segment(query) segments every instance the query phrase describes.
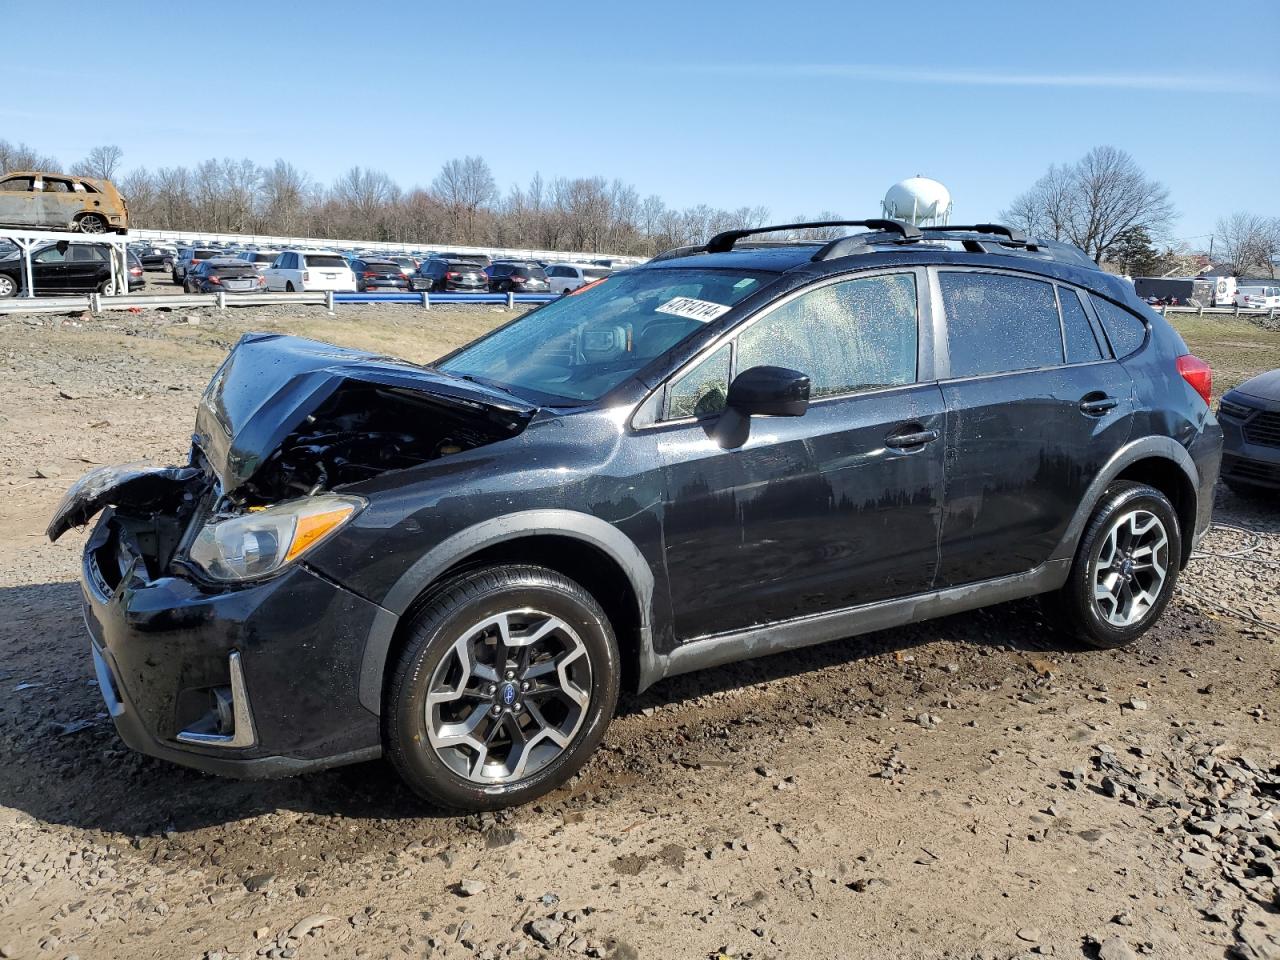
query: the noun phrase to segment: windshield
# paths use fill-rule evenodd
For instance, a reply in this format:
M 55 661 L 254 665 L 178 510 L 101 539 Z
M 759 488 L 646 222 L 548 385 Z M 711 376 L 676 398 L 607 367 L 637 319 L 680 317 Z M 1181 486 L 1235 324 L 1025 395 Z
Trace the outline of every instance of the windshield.
M 613 389 L 649 362 L 713 320 L 773 278 L 774 274 L 692 269 L 650 269 L 611 276 L 553 302 L 456 353 L 438 366 L 443 371 L 572 401 L 593 401 Z

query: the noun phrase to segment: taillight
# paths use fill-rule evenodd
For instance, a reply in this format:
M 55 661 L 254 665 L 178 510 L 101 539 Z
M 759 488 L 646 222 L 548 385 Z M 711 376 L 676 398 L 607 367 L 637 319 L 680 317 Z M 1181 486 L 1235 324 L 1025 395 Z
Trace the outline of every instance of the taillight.
M 209 275 L 207 278 L 208 282 L 212 284 L 219 285 L 221 284 L 221 280 L 218 276 L 214 275 Z
M 265 285 L 265 278 L 261 276 L 257 276 L 257 285 L 261 287 Z
M 304 283 L 309 281 L 309 272 L 305 270 L 302 274 L 301 278 Z
M 1177 357 L 1176 366 L 1179 374 L 1204 401 L 1208 406 L 1212 390 L 1212 372 L 1210 367 L 1207 363 L 1195 356 L 1189 354 Z
M 518 275 L 514 275 L 510 277 L 510 282 L 515 283 L 525 283 L 527 278 Z
M 362 276 L 367 279 L 370 279 L 378 277 L 377 273 L 373 271 L 365 271 Z
M 452 279 L 460 279 L 462 275 L 457 272 L 448 272 L 446 275 L 447 278 Z

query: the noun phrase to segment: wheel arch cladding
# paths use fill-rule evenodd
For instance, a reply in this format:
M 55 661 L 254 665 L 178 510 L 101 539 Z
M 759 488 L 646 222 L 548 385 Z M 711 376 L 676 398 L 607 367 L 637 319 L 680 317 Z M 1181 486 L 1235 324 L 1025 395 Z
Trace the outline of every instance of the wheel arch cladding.
M 1087 523 L 1108 487 L 1117 480 L 1128 480 L 1149 484 L 1164 493 L 1174 505 L 1185 546 L 1180 563 L 1185 567 L 1193 538 L 1197 513 L 1198 470 L 1189 453 L 1172 438 L 1159 436 L 1147 436 L 1133 441 L 1121 448 L 1099 471 L 1087 490 L 1067 531 L 1054 554 L 1054 559 L 1074 557 L 1076 547 Z
M 651 642 L 651 614 L 654 582 L 652 570 L 635 544 L 614 526 L 594 516 L 566 510 L 536 510 L 511 514 L 485 521 L 454 534 L 427 552 L 392 586 L 382 604 L 383 608 L 371 631 L 362 660 L 359 688 L 361 705 L 375 714 L 381 713 L 386 666 L 416 610 L 435 587 L 457 573 L 492 563 L 532 563 L 553 569 L 581 584 L 600 603 L 609 617 L 621 650 L 624 683 L 635 683 Z

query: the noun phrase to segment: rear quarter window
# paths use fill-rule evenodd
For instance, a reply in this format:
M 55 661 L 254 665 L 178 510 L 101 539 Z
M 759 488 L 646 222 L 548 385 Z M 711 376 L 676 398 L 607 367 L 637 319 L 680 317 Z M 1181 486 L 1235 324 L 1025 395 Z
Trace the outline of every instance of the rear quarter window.
M 1091 296 L 1093 304 L 1117 359 L 1121 359 L 1135 353 L 1145 342 L 1147 331 L 1146 323 L 1141 319 L 1127 310 L 1097 296 Z

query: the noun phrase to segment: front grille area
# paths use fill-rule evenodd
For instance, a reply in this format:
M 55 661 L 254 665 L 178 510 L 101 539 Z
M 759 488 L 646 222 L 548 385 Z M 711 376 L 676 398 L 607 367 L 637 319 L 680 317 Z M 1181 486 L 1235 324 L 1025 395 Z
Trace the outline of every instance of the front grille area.
M 1258 413 L 1244 425 L 1243 430 L 1246 441 L 1251 444 L 1273 447 L 1280 447 L 1280 412 L 1276 411 Z
M 1227 478 L 1250 482 L 1255 482 L 1280 485 L 1280 466 L 1255 461 L 1233 456 L 1224 456 L 1222 464 L 1222 474 Z

